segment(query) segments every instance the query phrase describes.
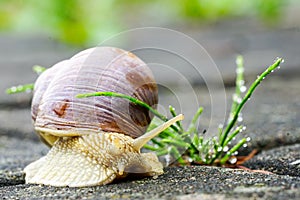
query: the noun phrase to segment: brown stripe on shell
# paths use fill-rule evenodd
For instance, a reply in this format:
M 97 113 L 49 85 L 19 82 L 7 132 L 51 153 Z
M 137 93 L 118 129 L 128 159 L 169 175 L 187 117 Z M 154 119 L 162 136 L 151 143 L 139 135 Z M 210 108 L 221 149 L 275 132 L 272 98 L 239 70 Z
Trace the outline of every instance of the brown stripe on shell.
M 69 102 L 71 102 L 67 99 L 63 100 L 62 102 L 58 102 L 58 103 L 54 105 L 53 111 L 58 115 L 56 116 L 63 117 L 65 114 L 66 110 L 69 106 L 70 105 Z

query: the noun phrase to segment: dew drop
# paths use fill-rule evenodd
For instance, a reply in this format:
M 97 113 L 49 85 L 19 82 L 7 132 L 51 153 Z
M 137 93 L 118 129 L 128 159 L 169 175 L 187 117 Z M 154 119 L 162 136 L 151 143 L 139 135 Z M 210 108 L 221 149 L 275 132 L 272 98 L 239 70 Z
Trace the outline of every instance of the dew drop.
M 236 151 L 232 154 L 234 155 L 238 155 L 238 151 Z
M 227 152 L 229 149 L 228 145 L 227 147 L 226 145 L 223 149 L 223 152 Z
M 244 69 L 242 68 L 237 68 L 236 71 L 237 74 L 240 74 L 244 72 Z
M 277 69 L 280 69 L 282 67 L 278 66 Z
M 282 59 L 281 63 L 284 63 L 285 61 L 286 60 Z
M 234 102 L 235 100 L 236 102 L 237 97 L 238 98 L 237 94 L 233 94 L 232 98 Z
M 218 147 L 217 150 L 219 152 L 221 152 L 223 148 L 222 147 Z
M 246 91 L 247 89 L 247 87 L 246 86 L 242 86 L 241 85 L 240 90 L 242 93 Z
M 20 86 L 17 86 L 17 90 L 22 90 L 24 87 L 22 85 L 18 85 Z
M 248 137 L 246 139 L 247 142 L 251 141 L 251 139 L 252 138 Z
M 201 155 L 201 159 L 205 164 L 206 160 L 206 159 L 204 155 Z
M 264 80 L 265 78 L 266 77 L 261 78 Z
M 233 157 L 228 160 L 231 164 L 235 164 L 237 162 L 237 158 L 235 157 Z
M 165 155 L 165 161 L 167 165 L 170 165 L 171 161 L 171 156 L 172 155 L 169 154 Z
M 11 89 L 11 92 L 16 92 L 17 91 L 17 87 L 13 86 L 15 87 L 11 87 L 10 91 Z
M 236 137 L 233 137 L 232 139 L 233 141 L 236 140 Z
M 246 126 L 243 126 L 242 130 L 246 130 Z
M 271 70 L 271 72 L 274 72 L 274 70 Z
M 237 120 L 238 122 L 242 122 L 243 120 L 243 119 L 240 115 Z M 241 130 L 242 130 L 242 129 L 241 128 Z
M 245 142 L 245 144 L 243 144 L 243 147 L 246 148 L 248 146 Z

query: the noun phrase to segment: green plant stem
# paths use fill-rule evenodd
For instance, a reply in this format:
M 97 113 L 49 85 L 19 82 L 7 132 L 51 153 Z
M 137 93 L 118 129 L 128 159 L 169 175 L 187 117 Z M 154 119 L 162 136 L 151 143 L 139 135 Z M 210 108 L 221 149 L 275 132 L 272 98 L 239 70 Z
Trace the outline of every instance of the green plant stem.
M 143 147 L 143 148 L 153 151 L 157 151 L 160 149 L 147 144 L 146 143 Z
M 187 143 L 181 140 L 177 140 L 165 138 L 161 140 L 161 142 L 175 145 L 181 147 L 187 148 L 190 147 L 190 144 Z
M 226 163 L 226 162 L 233 153 L 238 150 L 241 146 L 247 142 L 246 138 L 241 139 L 234 147 L 233 147 L 228 151 L 220 161 L 221 166 L 222 165 Z
M 185 162 L 181 155 L 176 147 L 172 146 L 170 150 L 170 154 L 171 152 L 173 154 L 175 159 L 177 159 L 177 160 L 181 165 L 185 165 Z
M 196 125 L 197 121 L 202 113 L 203 111 L 203 107 L 199 107 L 195 114 L 196 115 L 194 115 L 189 127 L 188 128 L 187 132 L 184 134 L 190 134 L 194 132 L 196 133 Z
M 176 114 L 175 108 L 170 105 L 169 108 L 169 110 L 173 117 L 177 116 L 177 112 Z M 176 123 L 179 128 L 182 133 L 183 131 L 183 127 L 181 121 L 177 121 Z
M 103 96 L 116 97 L 126 99 L 132 102 L 137 105 L 144 107 L 150 111 L 156 116 L 162 120 L 164 121 L 168 121 L 168 120 L 165 116 L 161 114 L 156 110 L 154 109 L 150 106 L 144 102 L 137 99 L 133 97 L 119 93 L 111 92 L 96 92 L 92 93 L 80 94 L 76 95 L 77 98 L 84 98 L 98 96 Z
M 255 81 L 250 87 L 246 94 L 239 105 L 237 107 L 233 115 L 233 118 L 226 127 L 226 128 L 223 134 L 222 135 L 220 145 L 223 146 L 226 139 L 230 131 L 236 122 L 239 114 L 241 110 L 245 104 L 250 98 L 252 94 L 256 88 L 266 76 L 279 66 L 282 60 L 282 58 L 278 58 L 275 63 L 267 68 Z
M 233 114 L 233 118 L 230 121 L 226 127 L 224 133 L 223 131 L 220 137 L 220 146 L 224 147 L 225 142 L 228 135 L 232 128 L 235 124 L 238 118 L 238 116 L 241 110 L 245 104 L 250 98 L 252 94 L 256 88 L 261 82 L 264 78 L 279 66 L 282 61 L 282 58 L 278 58 L 273 64 L 266 69 L 263 73 L 259 75 L 252 85 L 251 85 L 246 94 L 239 105 L 236 108 L 236 109 Z M 217 152 L 213 159 L 208 163 L 211 164 L 220 156 L 221 152 Z
M 166 149 L 163 149 L 159 151 L 157 151 L 157 156 L 160 156 L 165 155 L 169 153 L 169 150 L 165 148 Z
M 235 110 L 238 105 L 238 99 L 241 98 L 241 85 L 242 87 L 241 81 L 245 80 L 244 79 L 244 69 L 243 58 L 240 54 L 236 59 L 236 66 L 237 64 L 236 73 L 237 75 L 235 85 L 236 83 L 235 92 L 234 94 L 236 99 L 233 98 L 233 100 L 230 115 L 234 115 L 233 114 Z
M 37 65 L 36 65 L 32 67 L 32 70 L 38 74 L 40 74 L 47 70 L 47 68 Z
M 10 88 L 9 87 L 6 91 L 7 94 L 13 94 L 25 92 L 29 92 L 33 90 L 34 88 L 34 84 L 26 84 L 24 85 L 14 86 Z
M 96 92 L 92 93 L 80 94 L 76 95 L 77 98 L 84 98 L 98 96 L 103 96 L 116 97 L 126 99 L 137 105 L 144 107 L 154 114 L 155 116 L 164 121 L 168 121 L 168 118 L 161 114 L 156 110 L 151 107 L 151 106 L 146 103 L 135 98 L 124 94 L 112 92 Z M 170 127 L 176 131 L 176 132 L 180 132 L 176 126 L 172 125 Z
M 233 133 L 225 140 L 224 145 L 225 147 L 239 132 L 240 134 L 240 130 L 241 131 L 243 126 L 238 126 L 240 127 L 237 127 Z

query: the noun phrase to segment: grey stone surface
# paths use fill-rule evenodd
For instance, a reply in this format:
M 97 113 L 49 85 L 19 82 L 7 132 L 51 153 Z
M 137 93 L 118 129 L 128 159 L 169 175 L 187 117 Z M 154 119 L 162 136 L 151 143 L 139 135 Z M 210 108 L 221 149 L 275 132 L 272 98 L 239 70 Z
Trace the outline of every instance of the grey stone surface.
M 248 167 L 252 169 L 257 169 L 269 171 L 280 175 L 300 176 L 300 144 L 298 143 L 299 144 L 278 147 L 273 149 L 261 152 L 260 154 L 251 159 L 244 163 L 244 166 Z
M 212 194 L 209 199 L 213 199 L 214 195 L 229 197 L 235 196 L 236 198 L 241 197 L 258 197 L 267 199 L 271 197 L 276 199 L 279 191 L 287 191 L 286 193 L 280 192 L 281 197 L 292 197 L 297 198 L 300 194 L 300 177 L 269 175 L 258 173 L 252 173 L 242 170 L 235 170 L 222 168 L 199 166 L 188 166 L 186 167 L 174 167 L 168 168 L 164 174 L 156 178 L 133 179 L 103 186 L 84 188 L 71 188 L 65 187 L 61 188 L 35 185 L 26 185 L 4 186 L 0 188 L 1 193 L 1 198 L 5 199 L 18 198 L 31 198 L 76 199 L 104 199 L 108 198 L 121 199 L 171 199 L 176 197 L 180 198 L 184 195 L 192 194 L 200 196 L 204 194 Z
M 34 134 L 33 124 L 32 124 L 30 108 L 25 108 L 23 109 L 0 109 L 0 136 L 5 135 L 9 137 L 13 137 L 21 139 L 26 139 L 24 138 L 35 140 L 37 141 L 38 139 L 37 135 Z
M 40 142 L 37 143 L 31 140 L 25 139 L 16 138 L 4 136 L 0 136 L 0 170 L 11 170 L 15 172 L 20 171 L 28 164 L 33 161 L 36 160 L 41 157 L 47 153 L 49 149 L 45 145 Z

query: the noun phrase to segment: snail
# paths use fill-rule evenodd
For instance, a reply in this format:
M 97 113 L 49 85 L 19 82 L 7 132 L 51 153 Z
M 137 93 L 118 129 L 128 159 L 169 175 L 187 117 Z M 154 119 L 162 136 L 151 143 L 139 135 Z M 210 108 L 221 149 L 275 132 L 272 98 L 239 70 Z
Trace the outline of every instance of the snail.
M 122 178 L 131 173 L 135 173 L 145 176 L 155 176 L 163 173 L 163 166 L 153 152 L 141 153 L 140 149 L 152 138 L 177 121 L 183 119 L 183 115 L 179 115 L 149 132 L 145 133 L 148 126 L 153 116 L 147 110 L 124 99 L 109 97 L 76 98 L 76 94 L 103 91 L 109 91 L 126 94 L 145 102 L 155 109 L 158 102 L 158 94 L 157 85 L 151 72 L 145 63 L 132 53 L 114 47 L 95 47 L 80 52 L 68 60 L 63 61 L 56 64 L 41 74 L 35 83 L 31 111 L 34 127 L 41 140 L 51 148 L 45 156 L 26 166 L 24 170 L 26 183 L 50 185 L 55 186 L 81 187 L 107 184 L 118 178 Z

